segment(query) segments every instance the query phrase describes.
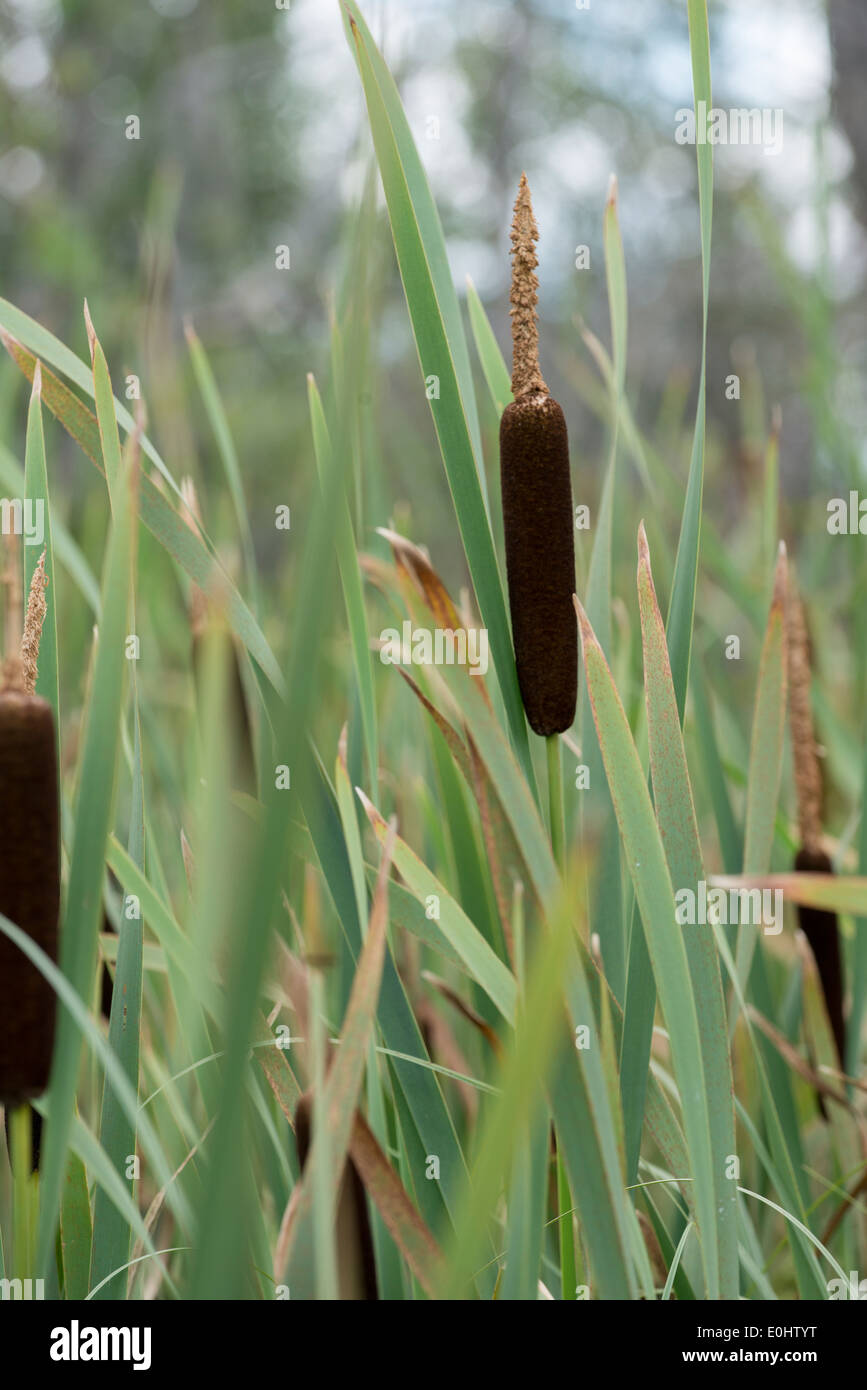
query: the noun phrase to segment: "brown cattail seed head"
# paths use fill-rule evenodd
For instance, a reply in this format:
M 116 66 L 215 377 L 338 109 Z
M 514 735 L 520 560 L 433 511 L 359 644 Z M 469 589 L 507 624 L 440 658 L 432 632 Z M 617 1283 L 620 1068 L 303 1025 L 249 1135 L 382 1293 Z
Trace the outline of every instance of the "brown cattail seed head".
M 59 869 L 59 827 L 55 730 L 51 706 L 41 697 L 7 688 L 0 693 L 0 911 L 56 961 L 60 892 Z M 0 936 L 0 1101 L 10 1105 L 39 1096 L 47 1086 L 52 1054 L 56 1006 L 54 991 L 34 965 L 6 936 Z
M 577 627 L 572 600 L 575 584 L 572 505 L 567 432 L 562 409 L 550 396 L 519 399 L 506 407 L 500 425 L 501 483 L 508 587 L 518 678 L 528 720 L 535 733 L 546 736 L 567 730 L 574 720 L 577 696 Z
M 536 228 L 526 179 L 522 174 L 511 233 L 513 265 L 511 299 L 514 401 L 504 409 L 500 427 L 501 483 L 509 599 L 519 685 L 529 724 L 538 735 L 547 736 L 567 730 L 574 720 L 577 697 L 577 628 L 572 600 L 575 585 L 572 501 L 567 428 L 561 407 L 550 395 L 539 368 L 536 317 Z

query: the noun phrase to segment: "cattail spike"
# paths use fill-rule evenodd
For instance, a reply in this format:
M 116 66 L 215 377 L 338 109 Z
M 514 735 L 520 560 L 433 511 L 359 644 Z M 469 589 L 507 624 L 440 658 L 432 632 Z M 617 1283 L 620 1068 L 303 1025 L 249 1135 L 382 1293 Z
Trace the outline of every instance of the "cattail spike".
M 45 613 L 45 551 L 33 572 L 23 633 L 21 566 L 15 546 L 10 546 L 5 580 L 7 588 L 6 657 L 0 691 L 0 911 L 56 962 L 60 886 L 58 779 L 54 716 L 50 703 L 35 694 L 40 636 Z M 39 1096 L 48 1083 L 53 1044 L 56 1003 L 52 988 L 16 945 L 0 936 L 0 1101 L 8 1106 Z
M 533 212 L 529 187 L 526 175 L 522 173 L 514 209 L 511 234 L 512 275 L 510 297 L 510 310 L 513 346 L 512 392 L 516 399 L 526 395 L 548 394 L 548 388 L 541 374 L 538 358 L 538 331 L 536 314 L 538 279 L 535 273 L 538 262 L 536 251 L 538 231 Z
M 802 600 L 792 577 L 786 615 L 788 644 L 789 710 L 801 847 L 814 856 L 821 851 L 823 786 L 812 717 L 810 693 L 811 679 L 810 645 Z
M 512 386 L 515 399 L 506 406 L 500 422 L 500 464 L 505 548 L 511 621 L 519 686 L 528 721 L 536 734 L 547 737 L 567 730 L 573 722 L 577 698 L 577 630 L 572 600 L 575 584 L 573 518 L 567 427 L 561 406 L 552 398 L 539 370 L 536 313 L 537 232 L 526 177 L 522 175 L 513 217 L 511 314 L 514 355 Z

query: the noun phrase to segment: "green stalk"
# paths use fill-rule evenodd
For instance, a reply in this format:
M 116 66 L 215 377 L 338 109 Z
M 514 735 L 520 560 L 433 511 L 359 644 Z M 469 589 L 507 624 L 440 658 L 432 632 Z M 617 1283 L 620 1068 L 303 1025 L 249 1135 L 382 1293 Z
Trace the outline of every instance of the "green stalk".
M 13 1175 L 14 1243 L 14 1277 L 22 1279 L 33 1277 L 35 1268 L 34 1233 L 31 1217 L 31 1183 L 32 1133 L 31 1110 L 29 1104 L 25 1103 L 13 1109 L 10 1115 L 10 1131 L 11 1163 Z
M 561 1288 L 563 1301 L 574 1301 L 576 1296 L 577 1273 L 573 1219 L 573 1201 L 565 1166 L 557 1143 L 557 1197 L 559 1217 L 559 1236 L 561 1271 Z
M 546 737 L 549 801 L 549 814 L 552 848 L 555 861 L 561 872 L 565 874 L 565 838 L 563 798 L 562 766 L 559 747 L 559 736 L 555 734 Z
M 325 1015 L 325 996 L 324 981 L 320 969 L 311 970 L 310 1011 L 313 1063 L 313 1093 L 311 1151 L 315 1142 L 322 1158 L 312 1173 L 314 1235 L 316 1255 L 316 1289 L 318 1299 L 333 1301 L 338 1298 L 338 1281 L 334 1233 L 334 1212 L 329 1187 L 328 1131 L 325 1119 L 325 1081 L 327 1068 L 325 1055 L 328 1043 Z
M 561 1287 L 563 1301 L 574 1300 L 577 1280 L 573 1221 L 572 1216 L 573 1200 L 558 1142 L 557 1147 L 557 1199 L 560 1216 L 558 1224 L 561 1266 Z M 560 872 L 565 875 L 566 861 L 562 767 L 558 734 L 546 737 L 550 829 L 553 855 Z

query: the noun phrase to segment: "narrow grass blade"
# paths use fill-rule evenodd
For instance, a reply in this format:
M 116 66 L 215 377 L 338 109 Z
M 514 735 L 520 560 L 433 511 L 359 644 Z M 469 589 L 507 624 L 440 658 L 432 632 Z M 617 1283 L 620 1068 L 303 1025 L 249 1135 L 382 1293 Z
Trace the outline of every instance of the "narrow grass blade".
M 464 386 L 470 370 L 462 331 L 450 306 L 454 295 L 430 195 L 392 81 L 356 5 L 342 0 L 364 89 L 371 129 L 386 197 L 397 256 L 424 378 L 437 377 L 438 395 L 431 398 L 431 407 L 467 559 L 483 621 L 490 632 L 490 643 L 508 717 L 512 737 L 530 784 L 534 785 L 525 718 L 519 690 L 502 585 L 485 505 L 480 445 L 467 410 L 468 396 Z
M 121 468 L 121 450 L 114 404 L 114 398 L 107 363 L 103 349 L 95 333 L 87 305 L 85 300 L 84 313 L 91 353 L 93 374 L 93 394 L 99 431 L 101 454 L 110 500 L 116 490 Z
M 699 661 L 693 668 L 692 692 L 698 744 L 705 767 L 705 779 L 713 808 L 723 862 L 728 872 L 735 872 L 742 863 L 743 850 L 742 839 L 734 817 L 723 765 L 720 755 L 705 673 Z
M 138 1114 L 142 1151 L 159 1181 L 167 1181 L 172 1174 L 153 1125 L 145 1115 L 139 1115 L 137 1097 L 101 1032 L 78 995 L 47 955 L 19 928 L 0 914 L 0 930 L 29 958 L 48 981 L 72 1018 L 79 1034 L 86 1040 L 94 1056 L 103 1068 L 119 1096 L 128 1118 L 134 1121 Z M 174 1193 L 170 1202 L 179 1221 L 187 1228 L 190 1220 L 189 1206 L 181 1193 Z M 135 1220 L 139 1219 L 122 1184 L 117 1183 L 119 1200 L 124 1203 Z M 36 1105 L 41 1114 L 50 1116 L 50 1090 Z M 96 1174 L 95 1163 L 87 1153 L 82 1152 L 83 1161 L 90 1172 Z M 75 1115 L 70 1128 L 72 1148 L 76 1147 L 75 1131 L 80 1122 Z M 94 1138 L 93 1142 L 101 1155 L 102 1151 Z
M 215 439 L 235 512 L 247 579 L 255 595 L 257 572 L 253 541 L 238 457 L 216 381 L 204 348 L 191 323 L 186 322 L 185 333 L 196 380 Z
M 445 1223 L 457 1221 L 467 1168 L 455 1128 L 435 1075 L 428 1070 L 397 1059 L 391 1063 L 395 1104 L 402 1125 L 411 1125 L 420 1146 L 421 1167 L 412 1171 L 431 1213 L 426 1219 L 437 1237 Z M 354 959 L 358 958 L 362 945 L 351 872 L 333 794 L 318 759 L 314 760 L 317 776 L 309 781 L 304 809 L 315 851 Z M 389 952 L 384 965 L 378 1020 L 385 1044 L 396 1057 L 414 1057 L 426 1062 L 430 1061 L 404 987 Z M 424 1154 L 437 1154 L 441 1161 L 441 1182 L 435 1185 L 424 1181 Z M 419 1207 L 427 1211 L 420 1197 Z M 410 1191 L 415 1184 L 406 1182 Z
M 485 991 L 507 1021 L 513 1021 L 516 995 L 514 979 L 507 967 L 499 960 L 481 934 L 438 880 L 398 836 L 394 846 L 394 862 L 403 879 L 420 900 L 438 899 L 438 926 L 463 961 L 470 974 Z M 388 830 L 385 821 L 368 799 L 356 789 L 375 832 L 381 844 L 387 843 Z
M 673 680 L 681 723 L 684 715 L 688 683 L 701 532 L 704 471 L 707 350 L 713 187 L 712 145 L 705 139 L 696 139 L 701 233 L 702 280 L 702 323 L 701 360 L 695 428 L 667 624 L 667 633 Z M 706 0 L 687 0 L 696 122 L 700 109 L 708 113 L 712 109 L 709 35 Z
M 761 535 L 762 547 L 762 562 L 761 575 L 770 577 L 774 571 L 780 528 L 779 449 L 779 439 L 781 427 L 781 420 L 778 410 L 775 410 L 772 426 L 767 442 L 764 461 L 762 529 Z
M 216 585 L 221 595 L 228 621 L 279 694 L 285 689 L 278 663 L 253 615 L 213 553 L 213 547 L 209 550 L 148 476 L 139 478 L 139 513 L 142 521 L 182 569 L 207 593 Z M 78 443 L 100 472 L 104 473 L 98 424 L 95 416 L 59 379 L 42 367 L 42 398 L 44 403 Z M 27 379 L 33 381 L 36 358 L 16 341 L 0 330 L 0 340 Z M 142 449 L 146 452 L 144 435 L 141 440 Z
M 786 705 L 787 673 L 785 608 L 787 591 L 787 567 L 785 545 L 781 542 L 775 574 L 773 594 L 761 656 L 751 738 L 748 776 L 743 868 L 745 873 L 766 873 L 770 865 L 782 768 Z M 736 965 L 741 988 L 745 990 L 750 971 L 757 938 L 757 925 L 741 921 L 737 932 Z M 737 1012 L 736 999 L 732 1004 L 729 1028 L 734 1028 Z
M 335 533 L 335 545 L 352 647 L 371 786 L 375 788 L 378 765 L 377 727 L 373 675 L 362 579 L 345 487 L 341 487 L 337 505 Z M 331 454 L 331 441 L 321 399 L 314 379 L 311 374 L 308 378 L 308 400 L 317 466 L 321 477 L 327 476 Z
M 301 1191 L 283 1256 L 290 1286 L 300 1298 L 316 1296 L 321 1253 L 317 1245 L 320 1231 L 329 1239 L 342 1174 L 350 1144 L 369 1043 L 371 1039 L 386 952 L 387 898 L 386 888 L 394 841 L 394 825 L 386 834 L 366 939 L 358 962 L 339 1047 L 322 1094 L 314 1097 L 314 1131 Z M 325 1205 L 322 1222 L 317 1221 L 317 1203 L 321 1199 Z M 324 1174 L 324 1193 L 317 1190 L 316 1178 Z
M 839 1264 L 822 1243 L 809 1229 L 804 1223 L 777 1203 L 761 1194 L 739 1186 L 740 1192 L 770 1207 L 795 1227 L 828 1262 L 839 1279 L 843 1281 L 843 1287 L 849 1288 L 849 1280 Z
M 0 335 L 8 351 L 12 352 L 7 338 L 15 339 L 28 350 L 28 356 L 36 356 L 45 364 L 49 364 L 64 375 L 89 396 L 94 396 L 94 379 L 92 367 L 86 366 L 78 356 L 40 324 L 4 299 L 0 298 Z M 142 451 L 152 462 L 174 492 L 179 495 L 179 488 L 168 468 L 147 436 L 143 434 L 141 442 Z M 133 417 L 120 401 L 113 397 L 114 412 L 118 426 L 130 434 L 136 426 Z
M 564 980 L 568 982 L 570 1013 L 595 1031 L 593 1009 L 580 960 L 572 945 L 571 912 L 562 898 L 552 910 L 546 933 L 540 937 L 528 970 L 527 998 L 518 1012 L 516 1032 L 504 1057 L 500 1096 L 489 1111 L 446 1272 L 442 1293 L 447 1297 L 463 1296 L 491 1214 L 518 1142 L 537 1110 L 540 1087 L 546 1089 L 589 1255 L 595 1291 L 600 1298 L 633 1298 L 636 1288 L 629 1257 L 624 1190 L 614 1124 L 597 1045 L 577 1050 L 575 1034 L 562 1004 Z
M 298 809 L 307 802 L 316 779 L 307 741 L 314 706 L 318 661 L 330 621 L 333 572 L 330 523 L 340 494 L 341 473 L 334 460 L 315 498 L 299 566 L 299 579 L 284 682 L 287 697 L 274 722 L 274 767 L 290 769 L 290 786 L 281 774 L 262 779 L 262 822 L 227 908 L 248 926 L 241 935 L 230 934 L 227 972 L 233 982 L 225 1017 L 226 1053 L 221 1080 L 221 1106 L 216 1119 L 200 1207 L 200 1237 L 194 1256 L 190 1288 L 195 1298 L 236 1297 L 256 1275 L 245 1216 L 257 1201 L 252 1174 L 246 1160 L 248 1054 L 281 888 L 286 886 L 287 863 L 298 866 L 292 851 Z M 210 1219 L 215 1209 L 223 1213 L 219 1224 Z M 339 460 L 341 429 L 334 453 Z
M 559 889 L 559 878 L 548 837 L 530 787 L 496 717 L 478 687 L 478 681 L 459 668 L 442 666 L 430 669 L 432 679 L 436 676 L 445 683 L 464 720 L 473 744 L 489 776 L 527 867 L 531 882 L 541 902 L 554 901 Z
M 752 1141 L 754 1149 L 778 1195 L 806 1221 L 809 1196 L 799 1131 L 791 1096 L 788 1071 L 780 1056 L 765 1037 L 756 1038 L 733 958 L 722 925 L 716 924 L 714 929 L 721 958 L 726 968 L 736 1001 L 743 1013 L 761 1098 L 762 1117 L 770 1151 L 766 1150 L 764 1141 L 740 1100 L 735 1100 L 737 1112 Z M 801 1298 L 823 1297 L 823 1290 L 816 1264 L 796 1227 L 791 1227 L 787 1232 L 792 1250 L 798 1287 Z M 757 970 L 765 961 L 760 951 L 755 957 L 752 984 L 757 997 L 764 1007 L 769 1003 L 764 976 L 759 974 L 760 989 L 756 990 Z
M 99 585 L 82 551 L 69 532 L 56 515 L 51 517 L 49 512 L 52 535 L 52 549 L 60 566 L 67 574 L 84 599 L 93 614 L 98 617 L 100 600 Z M 28 490 L 24 470 L 10 452 L 0 443 L 0 482 L 14 495 L 31 496 L 36 494 Z M 35 478 L 28 486 L 35 487 Z M 47 604 L 50 597 L 46 594 Z
M 105 862 L 116 875 L 127 891 L 138 899 L 143 918 L 157 937 L 167 956 L 182 973 L 201 1002 L 213 1013 L 218 1009 L 217 996 L 211 972 L 204 972 L 189 937 L 183 931 L 170 910 L 134 860 L 113 835 L 109 835 Z
M 123 477 L 119 483 L 102 584 L 102 614 L 88 708 L 85 718 L 69 879 L 60 950 L 61 968 L 76 994 L 89 999 L 97 953 L 97 939 L 101 915 L 106 844 L 111 823 L 125 665 L 125 643 L 135 548 L 132 543 L 136 477 Z M 67 1009 L 60 1009 L 50 1087 L 50 1116 L 45 1147 L 38 1255 L 39 1269 L 46 1268 L 51 1252 L 69 1130 L 73 1114 L 81 1048 L 78 1030 Z
M 443 232 L 439 216 L 397 87 L 355 1 L 341 0 L 347 37 L 361 43 L 370 74 L 377 86 L 382 106 L 392 133 L 428 262 L 459 385 L 462 405 L 479 470 L 480 485 L 485 494 L 481 442 L 471 368 L 458 302 L 451 277 Z
M 86 1171 L 79 1155 L 70 1149 L 67 1159 L 60 1213 L 60 1246 L 63 1270 L 64 1292 L 67 1301 L 80 1301 L 86 1297 L 89 1287 L 89 1273 L 92 1232 L 91 1214 Z
M 665 1285 L 661 1295 L 662 1301 L 668 1301 L 671 1297 L 672 1291 L 683 1254 L 688 1237 L 693 1228 L 692 1222 L 688 1222 L 679 1242 L 670 1265 Z
M 346 759 L 347 745 L 345 725 L 339 743 L 334 775 L 337 800 L 355 892 L 359 928 L 366 933 L 368 918 L 367 880 L 359 821 L 359 811 L 352 789 Z M 402 1273 L 397 1262 L 393 1243 L 387 1239 L 386 1228 L 379 1213 L 374 1213 L 372 1233 L 377 1271 L 378 1286 L 382 1299 L 402 1297 Z M 366 1076 L 368 1113 L 373 1134 L 381 1145 L 388 1147 L 389 1136 L 384 1089 L 375 1047 L 375 1037 L 368 1044 Z M 414 898 L 394 881 L 388 883 L 388 920 L 394 925 L 393 906 L 398 892 L 419 911 L 413 918 L 413 925 L 426 916 Z M 378 875 L 374 870 L 371 888 L 373 893 Z
M 135 1230 L 142 1247 L 154 1254 L 154 1247 L 147 1227 L 137 1208 L 130 1198 L 116 1170 L 110 1162 L 92 1132 L 76 1113 L 70 1133 L 70 1153 L 78 1158 L 97 1189 L 106 1191 L 121 1211 L 131 1228 Z M 178 1292 L 170 1278 L 166 1275 L 167 1282 L 175 1297 L 179 1296 Z M 89 1246 L 85 1254 L 89 1263 Z
M 610 650 L 611 642 L 610 618 L 612 530 L 620 408 L 625 385 L 627 334 L 627 299 L 625 263 L 617 213 L 617 180 L 612 180 L 603 217 L 603 238 L 612 340 L 611 413 L 611 436 L 608 465 L 600 503 L 590 564 L 585 604 L 587 612 L 604 650 Z M 591 770 L 591 789 L 595 781 Z
M 675 1072 L 678 1082 L 695 1193 L 695 1207 L 707 1296 L 715 1299 L 720 1293 L 714 1156 L 711 1144 L 710 1119 L 702 1065 L 701 1033 L 683 936 L 673 928 L 676 920 L 674 893 L 646 782 L 622 706 L 606 662 L 585 614 L 578 606 L 586 675 L 605 769 L 653 965 L 656 984 L 668 1028 Z
M 143 929 L 140 902 L 127 892 L 122 900 L 119 941 L 109 1027 L 109 1042 L 133 1089 L 138 1092 L 143 958 Z M 108 1278 L 113 1270 L 120 1269 L 129 1260 L 131 1232 L 121 1214 L 103 1193 L 97 1193 L 94 1205 L 94 1229 L 91 1269 L 91 1286 L 101 1288 L 98 1297 L 110 1299 L 123 1298 L 125 1290 L 125 1277 Z M 129 1165 L 136 1153 L 136 1130 L 127 1119 L 110 1085 L 105 1083 L 100 1124 L 100 1143 L 134 1194 L 136 1181 L 128 1176 Z M 129 845 L 130 855 L 141 870 L 145 870 L 145 838 L 144 787 L 137 684 L 134 669 L 131 680 L 134 733 L 134 761 Z
M 549 1173 L 550 1117 L 547 1107 L 539 1105 L 539 1115 L 531 1118 L 518 1146 L 513 1162 L 507 1194 L 506 1265 L 498 1296 L 501 1301 L 535 1300 L 543 1245 Z M 574 1214 L 570 1211 L 563 1219 L 572 1222 Z
M 638 588 L 641 617 L 649 743 L 655 808 L 673 887 L 695 893 L 704 871 L 696 817 L 663 626 L 652 578 L 646 536 L 642 525 L 639 532 Z M 721 978 L 712 928 L 700 926 L 685 929 L 684 937 L 696 1008 L 701 1024 L 702 1059 L 711 1130 L 718 1229 L 720 1297 L 734 1300 L 738 1295 L 737 1202 L 733 1179 L 726 1176 L 729 1163 L 736 1152 L 732 1079 Z
M 467 299 L 474 342 L 494 407 L 499 417 L 513 398 L 510 374 L 485 311 L 472 280 L 467 277 Z
M 625 1058 L 623 1095 L 637 1102 L 631 1110 L 643 1110 L 644 1085 L 654 1007 L 652 972 L 641 969 L 642 984 L 635 999 L 636 964 L 647 954 L 641 940 L 641 921 L 633 910 L 628 934 L 621 884 L 622 870 L 613 810 L 591 712 L 588 689 L 582 686 L 580 722 L 583 761 L 588 769 L 589 788 L 581 799 L 582 827 L 601 837 L 602 846 L 595 880 L 591 885 L 591 929 L 598 933 L 605 972 L 615 993 L 626 1007 L 624 1036 Z M 607 466 L 599 508 L 585 596 L 586 610 L 605 650 L 611 650 L 612 547 L 621 407 L 625 397 L 627 334 L 627 294 L 625 261 L 617 211 L 617 182 L 612 176 L 603 216 L 603 241 L 612 346 L 609 413 L 610 440 Z M 639 1128 L 633 1121 L 627 1104 L 627 1130 L 636 1159 Z M 632 979 L 628 978 L 632 956 Z

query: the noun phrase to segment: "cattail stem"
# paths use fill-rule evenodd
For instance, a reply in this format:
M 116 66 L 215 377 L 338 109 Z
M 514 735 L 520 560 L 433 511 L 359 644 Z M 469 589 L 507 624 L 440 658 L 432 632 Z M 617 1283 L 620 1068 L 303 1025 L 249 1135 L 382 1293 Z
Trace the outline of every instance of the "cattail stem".
M 330 1139 L 324 1102 L 328 1039 L 325 1023 L 325 985 L 321 970 L 313 969 L 310 973 L 310 1022 L 313 1090 L 312 1135 L 317 1145 L 317 1161 L 312 1176 L 314 1237 L 320 1258 L 316 1270 L 316 1298 L 335 1300 L 339 1295 L 337 1254 L 335 1242 L 335 1211 L 330 1184 Z
M 15 1234 L 13 1268 L 14 1277 L 24 1279 L 30 1277 L 35 1266 L 35 1222 L 31 1219 L 32 1203 L 32 1186 L 30 1180 L 32 1169 L 32 1145 L 31 1108 L 28 1103 L 12 1108 L 8 1128 L 13 1185 L 14 1228 Z
M 558 1141 L 556 1158 L 557 1170 L 557 1192 L 558 1210 L 560 1214 L 558 1223 L 561 1272 L 561 1291 L 563 1301 L 574 1301 L 576 1296 L 577 1270 L 573 1217 L 573 1201 L 567 1173 L 560 1146 Z
M 556 1144 L 557 1199 L 560 1216 L 558 1223 L 561 1275 L 561 1292 L 564 1301 L 574 1301 L 577 1276 L 574 1230 L 572 1213 L 573 1203 L 568 1176 L 559 1143 Z M 562 766 L 558 734 L 546 737 L 550 829 L 553 855 L 561 873 L 565 873 L 566 861 Z
M 549 813 L 552 848 L 555 862 L 563 873 L 565 870 L 565 832 L 562 767 L 558 734 L 553 734 L 546 738 L 549 802 Z
M 524 897 L 523 885 L 518 878 L 514 884 L 511 918 L 511 929 L 512 947 L 510 954 L 519 992 L 519 998 L 522 1004 L 526 989 L 526 959 L 525 936 Z

